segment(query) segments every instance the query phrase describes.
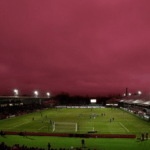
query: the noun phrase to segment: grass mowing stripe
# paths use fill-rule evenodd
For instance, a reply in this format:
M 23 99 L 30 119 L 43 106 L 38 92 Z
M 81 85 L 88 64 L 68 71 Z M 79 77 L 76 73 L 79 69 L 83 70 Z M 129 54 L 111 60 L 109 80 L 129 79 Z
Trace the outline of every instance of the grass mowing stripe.
M 16 126 L 14 126 L 8 129 L 12 129 L 16 127 L 20 126 L 29 122 L 31 121 L 29 121 L 24 123 L 23 123 Z
M 17 135 L 15 136 L 10 135 L 6 135 L 6 138 L 0 136 L 0 141 L 3 141 L 6 145 L 11 146 L 12 146 L 15 144 L 19 144 L 20 146 L 25 145 L 29 147 L 34 147 L 43 148 L 46 150 L 47 150 L 47 143 L 50 142 L 53 149 L 58 149 L 63 148 L 70 149 L 71 146 L 73 146 L 75 150 L 76 147 L 81 148 L 82 146 L 81 142 L 82 138 L 78 138 L 60 137 L 56 137 L 38 136 L 32 136 L 22 137 Z M 150 140 L 146 140 L 142 141 L 137 139 L 133 139 L 111 138 L 84 138 L 86 148 L 82 148 L 85 150 L 89 150 L 88 149 L 94 150 L 94 148 L 97 148 L 99 150 L 139 150 L 148 150 L 150 146 Z
M 76 132 L 80 134 L 93 130 L 93 126 L 95 131 L 99 131 L 97 134 L 102 131 L 102 133 L 113 134 L 111 133 L 130 134 L 136 134 L 136 136 L 141 136 L 141 132 L 146 133 L 150 133 L 150 124 L 147 122 L 134 116 L 129 113 L 126 112 L 119 109 L 115 110 L 115 111 L 108 108 L 104 109 L 95 109 L 94 108 L 94 113 L 99 114 L 104 113 L 104 110 L 106 115 L 102 117 L 103 116 L 96 117 L 96 119 L 91 118 L 90 120 L 89 117 L 92 112 L 93 114 L 93 112 L 85 110 L 86 109 L 61 109 L 58 116 L 56 116 L 57 111 L 56 113 L 55 109 L 50 109 L 42 111 L 43 118 L 40 113 L 33 113 L 26 115 L 18 116 L 12 119 L 7 119 L 4 121 L 0 122 L 0 129 L 4 130 L 13 131 L 20 131 L 20 132 L 25 130 L 27 132 L 41 132 L 46 133 L 47 131 L 51 133 L 53 128 L 52 124 L 49 124 L 49 122 L 50 117 L 52 121 L 62 123 L 57 126 L 62 126 L 62 128 L 57 128 L 59 129 L 58 133 L 61 129 L 64 132 L 73 133 L 77 133 L 72 129 L 74 129 L 75 125 L 76 122 L 78 126 L 78 131 Z M 84 118 L 80 119 L 78 114 L 84 114 Z M 110 123 L 110 118 L 113 118 L 113 116 L 116 120 Z M 128 131 L 119 123 L 120 121 L 128 130 Z M 30 122 L 22 125 L 22 123 L 24 123 L 28 121 L 32 121 Z M 67 112 L 71 114 L 69 116 L 65 114 Z M 33 122 L 32 119 L 34 116 L 35 120 Z M 43 119 L 43 123 L 41 123 L 41 119 Z M 41 129 L 40 128 L 44 126 L 46 127 Z M 83 128 L 85 127 L 91 127 L 89 128 Z M 47 115 L 47 118 L 44 117 Z M 119 132 L 113 132 L 116 131 L 118 131 Z M 84 131 L 80 130 L 85 130 L 85 132 Z M 72 123 L 74 124 L 69 124 Z M 17 126 L 19 127 L 14 127 Z M 13 129 L 8 129 L 11 128 Z
M 124 128 L 124 130 L 125 128 L 128 133 L 130 131 L 120 122 L 119 122 Z

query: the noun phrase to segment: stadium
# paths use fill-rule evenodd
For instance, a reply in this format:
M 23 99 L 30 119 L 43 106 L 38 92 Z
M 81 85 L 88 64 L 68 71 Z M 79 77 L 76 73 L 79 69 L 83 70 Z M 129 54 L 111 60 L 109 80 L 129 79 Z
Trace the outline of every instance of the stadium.
M 150 1 L 132 0 L 40 0 L 17 0 L 13 1 L 1 0 L 0 5 L 0 109 L 0 150 L 150 150 L 150 92 L 150 84 L 149 80 L 150 72 L 149 66 L 150 62 L 150 7 L 149 9 Z M 126 87 L 126 94 L 122 94 L 125 92 Z
M 97 150 L 132 149 L 148 149 L 150 145 L 148 135 L 150 132 L 150 116 L 149 112 L 150 108 L 149 101 L 150 94 L 136 94 L 122 97 L 118 98 L 106 99 L 102 102 L 95 98 L 87 98 L 83 100 L 80 96 L 73 99 L 73 104 L 71 100 L 69 101 L 63 94 L 62 98 L 54 97 L 50 97 L 48 93 L 46 97 L 38 97 L 38 95 L 35 91 L 35 95 L 31 97 L 23 96 L 22 97 L 17 95 L 17 92 L 14 91 L 16 95 L 12 96 L 0 96 L 0 126 L 1 134 L 0 138 L 1 144 L 1 149 L 35 149 L 33 150 L 41 149 L 39 150 L 48 149 L 52 150 L 73 149 Z M 82 140 L 84 140 L 84 144 L 83 145 Z M 50 144 L 48 147 L 48 142 Z

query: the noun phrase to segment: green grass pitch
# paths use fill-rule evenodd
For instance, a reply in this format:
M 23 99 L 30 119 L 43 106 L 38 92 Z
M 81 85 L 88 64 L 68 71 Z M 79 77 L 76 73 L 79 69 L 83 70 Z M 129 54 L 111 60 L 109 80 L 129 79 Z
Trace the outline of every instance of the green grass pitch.
M 40 112 L 37 112 L 30 114 L 20 116 L 3 120 L 0 120 L 0 130 L 9 131 L 36 132 L 57 133 L 81 133 L 83 134 L 93 130 L 97 131 L 97 134 L 134 134 L 138 137 L 141 137 L 141 133 L 150 133 L 150 123 L 143 120 L 129 113 L 119 109 L 103 108 L 95 109 L 94 108 L 92 112 L 91 109 L 68 109 L 64 108 L 64 109 L 50 109 L 42 111 L 42 118 Z M 4 137 L 0 136 L 0 144 L 3 140 L 7 145 L 11 146 L 16 143 L 21 145 L 25 145 L 29 147 L 42 147 L 46 149 L 49 141 L 53 148 L 65 148 L 69 149 L 72 145 L 75 149 L 77 147 L 81 147 L 81 138 L 58 137 L 36 136 L 29 136 L 25 137 L 12 135 L 7 135 Z M 150 140 L 146 140 L 142 142 L 141 140 L 133 139 L 127 139 L 105 138 L 85 138 L 85 143 L 87 148 L 83 148 L 86 150 L 89 148 L 93 150 L 95 147 L 99 150 L 121 150 L 119 149 L 126 150 L 136 150 L 149 149 L 150 145 Z M 52 124 L 49 124 L 49 118 L 55 122 L 60 122 L 64 123 L 55 126 L 55 131 L 53 131 Z M 71 124 L 72 123 L 77 123 L 77 132 L 75 130 L 75 124 Z M 96 117 L 94 120 L 93 114 L 96 113 Z M 79 118 L 79 114 L 81 114 L 84 116 Z M 115 120 L 111 122 L 110 121 L 113 117 Z M 93 116 L 90 120 L 90 113 Z M 106 115 L 105 116 L 101 116 L 102 113 Z M 42 124 L 41 119 L 44 119 Z M 35 120 L 32 121 L 33 116 Z M 65 124 L 69 122 L 70 124 Z M 44 117 L 47 115 L 47 118 Z
M 25 145 L 29 147 L 36 147 L 41 148 L 39 147 L 45 148 L 45 150 L 49 149 L 47 148 L 48 142 L 50 142 L 52 147 L 53 148 L 57 148 L 57 149 L 61 148 L 65 148 L 70 149 L 71 146 L 75 147 L 74 148 L 78 147 L 78 148 L 82 147 L 81 142 L 82 138 L 78 138 L 62 137 L 56 137 L 38 136 L 30 136 L 24 137 L 17 135 L 7 135 L 4 137 L 0 136 L 0 141 L 2 141 L 6 143 L 7 145 L 12 146 L 15 144 Z M 129 139 L 103 138 L 85 138 L 85 146 L 87 147 L 82 149 L 85 150 L 89 150 L 87 149 L 94 150 L 94 148 L 97 148 L 97 150 L 138 150 L 149 150 L 150 146 L 150 140 L 145 140 L 143 141 L 135 139 Z
M 36 112 L 31 114 L 24 115 L 16 117 L 3 120 L 0 120 L 0 130 L 8 131 L 37 132 L 56 133 L 79 133 L 83 134 L 88 132 L 89 131 L 97 131 L 97 134 L 133 134 L 137 136 L 141 136 L 141 133 L 146 133 L 146 132 L 150 133 L 150 123 L 145 121 L 140 118 L 136 117 L 133 115 L 119 109 L 103 108 L 93 109 L 93 111 L 90 110 L 92 109 L 69 109 L 64 108 L 62 109 L 53 109 L 43 110 L 42 113 L 42 117 L 40 112 Z M 53 131 L 52 123 L 51 125 L 49 119 L 50 117 L 52 121 L 56 122 L 55 127 L 55 131 Z M 75 130 L 75 123 L 77 123 L 77 132 Z M 93 114 L 95 113 L 96 114 L 96 118 L 94 120 Z M 102 112 L 104 114 L 105 112 L 105 116 L 101 116 Z M 83 117 L 79 117 L 79 114 L 83 115 Z M 91 120 L 90 118 L 90 113 L 92 116 Z M 34 117 L 34 121 L 32 121 L 33 116 Z M 43 118 L 43 124 L 41 121 Z M 58 121 L 61 124 L 57 124 Z M 44 117 L 47 115 L 47 118 Z M 114 118 L 114 121 L 111 119 Z M 112 120 L 110 123 L 110 119 Z

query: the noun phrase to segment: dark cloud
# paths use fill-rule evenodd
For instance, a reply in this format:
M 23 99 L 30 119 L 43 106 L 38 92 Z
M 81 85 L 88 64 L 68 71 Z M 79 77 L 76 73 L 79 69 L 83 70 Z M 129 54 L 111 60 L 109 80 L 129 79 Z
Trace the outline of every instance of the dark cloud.
M 22 92 L 28 92 L 37 89 L 44 93 L 49 90 L 51 92 L 55 94 L 62 91 L 69 92 L 70 94 L 95 95 L 106 95 L 110 93 L 123 93 L 128 86 L 132 93 L 138 90 L 149 91 L 150 83 L 149 78 L 150 50 L 149 52 L 150 46 L 149 42 L 150 38 L 150 19 L 149 1 L 130 0 L 124 1 L 117 0 L 113 1 L 109 0 L 103 1 L 80 0 L 73 1 L 68 0 L 64 1 L 19 1 L 13 2 L 2 1 L 0 5 L 0 47 L 1 51 L 0 60 L 0 73 L 1 85 L 0 89 L 1 93 L 5 92 L 14 88 L 19 88 Z

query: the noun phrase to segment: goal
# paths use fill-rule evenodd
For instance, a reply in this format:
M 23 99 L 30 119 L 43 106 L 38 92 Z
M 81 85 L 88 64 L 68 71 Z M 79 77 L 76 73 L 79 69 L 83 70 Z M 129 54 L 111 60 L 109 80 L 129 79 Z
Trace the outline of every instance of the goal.
M 77 123 L 67 122 L 54 122 L 53 125 L 53 133 L 54 131 L 59 132 L 77 132 Z

